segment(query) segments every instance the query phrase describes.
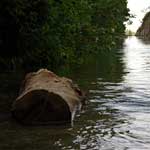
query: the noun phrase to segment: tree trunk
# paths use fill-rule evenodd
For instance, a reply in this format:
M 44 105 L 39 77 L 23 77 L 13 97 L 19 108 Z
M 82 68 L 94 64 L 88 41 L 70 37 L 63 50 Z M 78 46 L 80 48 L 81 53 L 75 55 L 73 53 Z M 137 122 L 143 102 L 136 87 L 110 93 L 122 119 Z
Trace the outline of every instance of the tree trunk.
M 19 96 L 14 102 L 12 108 L 12 113 L 16 120 L 17 120 L 24 124 L 51 124 L 64 123 L 71 122 L 77 109 L 81 106 L 84 96 L 80 89 L 75 85 L 74 85 L 70 79 L 63 77 L 59 77 L 55 74 L 45 69 L 42 69 L 37 72 L 30 73 L 26 75 L 25 79 L 21 87 Z

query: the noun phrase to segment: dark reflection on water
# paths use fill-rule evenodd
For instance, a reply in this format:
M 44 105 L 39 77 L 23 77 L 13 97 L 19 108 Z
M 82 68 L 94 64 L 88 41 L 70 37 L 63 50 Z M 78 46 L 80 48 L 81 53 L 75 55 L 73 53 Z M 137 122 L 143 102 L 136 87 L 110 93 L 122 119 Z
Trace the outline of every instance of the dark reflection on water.
M 11 80 L 7 81 L 8 77 L 6 74 L 1 74 L 0 79 L 1 79 L 0 110 L 0 149 L 11 150 L 9 149 L 17 150 L 21 149 L 26 150 L 42 150 L 59 149 L 72 150 L 76 149 L 87 150 L 142 150 L 150 150 L 150 143 L 149 145 L 150 138 L 150 79 L 150 44 L 146 41 L 144 41 L 135 37 L 130 37 L 125 40 L 123 48 L 111 52 L 107 52 L 93 59 L 94 58 L 89 59 L 87 63 L 80 67 L 72 69 L 71 72 L 68 68 L 68 72 L 58 72 L 61 74 L 68 75 L 78 82 L 83 88 L 89 91 L 89 98 L 85 107 L 80 114 L 76 116 L 73 127 L 50 127 L 46 126 L 42 127 L 23 127 L 10 120 L 9 114 L 9 110 L 12 100 L 17 95 L 13 94 L 16 93 L 18 89 L 12 87 L 18 87 L 20 84 L 15 82 L 16 75 L 12 75 Z

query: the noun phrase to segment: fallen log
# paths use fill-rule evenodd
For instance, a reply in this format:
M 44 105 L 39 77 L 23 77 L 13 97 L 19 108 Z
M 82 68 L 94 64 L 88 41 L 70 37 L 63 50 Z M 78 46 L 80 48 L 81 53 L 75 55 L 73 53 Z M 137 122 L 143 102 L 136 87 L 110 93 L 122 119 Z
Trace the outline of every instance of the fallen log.
M 75 113 L 78 108 L 80 108 L 84 99 L 84 95 L 78 87 L 69 79 L 64 77 L 60 77 L 53 73 L 54 72 L 49 71 L 46 69 L 42 69 L 37 72 L 30 73 L 26 75 L 25 79 L 22 84 L 18 98 L 15 100 L 12 106 L 12 113 L 14 118 L 18 121 L 24 124 L 52 124 L 63 123 L 72 122 Z

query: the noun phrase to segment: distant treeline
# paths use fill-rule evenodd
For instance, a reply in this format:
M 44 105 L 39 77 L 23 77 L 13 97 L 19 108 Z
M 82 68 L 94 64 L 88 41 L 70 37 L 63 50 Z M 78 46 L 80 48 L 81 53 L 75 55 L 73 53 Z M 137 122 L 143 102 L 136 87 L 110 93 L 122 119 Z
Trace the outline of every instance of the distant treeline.
M 124 22 L 128 20 L 129 16 L 127 5 L 127 0 L 0 0 L 0 68 L 14 69 L 15 68 L 42 67 L 59 65 L 68 62 L 78 62 L 81 57 L 87 55 L 101 51 L 110 50 L 116 46 L 120 40 L 120 35 L 123 35 L 125 30 Z

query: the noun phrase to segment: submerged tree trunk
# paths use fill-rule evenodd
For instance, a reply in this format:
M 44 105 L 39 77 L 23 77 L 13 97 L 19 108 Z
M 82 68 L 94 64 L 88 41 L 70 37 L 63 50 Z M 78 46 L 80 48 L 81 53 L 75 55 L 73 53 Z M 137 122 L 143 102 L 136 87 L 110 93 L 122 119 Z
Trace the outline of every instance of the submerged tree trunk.
M 74 85 L 70 79 L 63 77 L 59 77 L 55 74 L 45 69 L 42 69 L 37 72 L 27 74 L 20 90 L 20 92 L 19 96 L 14 102 L 12 108 L 12 113 L 15 118 L 19 121 L 25 124 L 53 124 L 67 122 L 71 122 L 73 118 L 73 116 L 77 108 L 81 106 L 84 96 L 80 89 L 75 85 Z

